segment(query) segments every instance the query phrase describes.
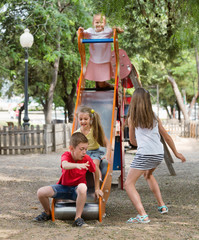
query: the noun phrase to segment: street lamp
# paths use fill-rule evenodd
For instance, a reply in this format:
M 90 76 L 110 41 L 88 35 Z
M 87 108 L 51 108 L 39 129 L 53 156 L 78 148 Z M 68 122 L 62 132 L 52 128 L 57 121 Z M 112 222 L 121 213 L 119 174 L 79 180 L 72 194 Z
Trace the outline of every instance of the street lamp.
M 28 108 L 28 47 L 29 49 L 32 45 L 34 40 L 32 33 L 31 35 L 29 29 L 26 28 L 24 31 L 24 32 L 20 37 L 20 42 L 21 46 L 25 49 L 25 83 L 24 92 L 25 96 L 24 107 L 25 111 L 23 121 L 24 121 L 23 125 L 25 129 L 25 126 L 29 126 Z

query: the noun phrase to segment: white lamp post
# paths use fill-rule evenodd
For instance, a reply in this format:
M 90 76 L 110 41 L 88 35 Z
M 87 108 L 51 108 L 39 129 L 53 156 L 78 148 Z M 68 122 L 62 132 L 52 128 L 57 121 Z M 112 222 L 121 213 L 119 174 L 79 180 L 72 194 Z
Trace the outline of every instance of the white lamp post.
M 20 42 L 21 46 L 25 49 L 25 83 L 24 92 L 25 96 L 24 107 L 25 111 L 23 121 L 24 121 L 23 125 L 25 129 L 25 126 L 29 126 L 28 108 L 28 47 L 29 49 L 32 45 L 34 40 L 32 33 L 31 35 L 29 29 L 25 29 L 23 34 L 20 37 Z

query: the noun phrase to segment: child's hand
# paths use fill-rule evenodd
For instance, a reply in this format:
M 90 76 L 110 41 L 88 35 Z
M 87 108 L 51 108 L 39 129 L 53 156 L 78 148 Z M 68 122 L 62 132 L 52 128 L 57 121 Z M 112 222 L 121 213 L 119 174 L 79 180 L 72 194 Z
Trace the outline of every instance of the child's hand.
M 112 160 L 110 158 L 110 154 L 107 153 L 106 156 L 102 157 L 102 160 L 105 159 L 107 160 L 109 164 L 112 164 Z
M 79 163 L 81 164 L 77 163 L 77 168 L 81 170 L 81 169 L 85 169 L 88 170 L 89 166 L 89 162 L 88 161 L 85 163 Z
M 84 28 L 80 27 L 79 28 L 78 30 L 80 30 L 84 31 Z M 78 31 L 76 33 L 78 36 Z
M 103 193 L 100 189 L 96 189 L 98 190 L 95 190 L 95 194 L 97 198 L 102 197 L 103 197 Z
M 83 30 L 84 32 L 84 28 L 83 27 L 79 27 L 78 31 L 79 30 Z
M 116 29 L 117 33 L 123 33 L 124 31 L 122 28 L 118 27 L 113 27 Z
M 182 162 L 185 162 L 186 160 L 184 156 L 180 153 L 177 153 L 176 156 L 177 158 L 181 159 Z

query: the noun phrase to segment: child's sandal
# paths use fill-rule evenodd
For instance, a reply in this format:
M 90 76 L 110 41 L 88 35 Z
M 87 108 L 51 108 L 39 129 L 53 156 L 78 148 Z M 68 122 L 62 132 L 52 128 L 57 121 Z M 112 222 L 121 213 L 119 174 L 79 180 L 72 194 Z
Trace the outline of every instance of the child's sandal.
M 165 206 L 158 207 L 158 211 L 162 214 L 168 213 L 168 207 L 164 205 Z M 163 210 L 164 209 L 166 210 Z
M 149 218 L 148 220 L 144 220 L 148 217 L 148 215 L 140 216 L 142 215 L 138 215 L 134 218 L 130 218 L 127 222 L 128 223 L 148 223 L 150 222 Z

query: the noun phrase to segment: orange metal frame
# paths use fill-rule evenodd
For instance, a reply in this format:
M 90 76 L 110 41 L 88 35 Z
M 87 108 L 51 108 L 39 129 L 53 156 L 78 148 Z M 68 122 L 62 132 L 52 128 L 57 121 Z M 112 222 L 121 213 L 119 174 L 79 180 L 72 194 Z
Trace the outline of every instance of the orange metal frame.
M 78 46 L 80 54 L 81 60 L 81 72 L 79 81 L 79 85 L 75 109 L 74 116 L 76 116 L 77 109 L 78 107 L 81 103 L 81 90 L 82 92 L 85 86 L 84 80 L 84 76 L 86 68 L 85 45 L 82 43 L 83 35 L 83 30 L 79 28 L 78 33 Z M 116 59 L 116 67 L 115 76 L 114 95 L 112 111 L 112 121 L 111 125 L 110 142 L 112 146 L 113 138 L 113 133 L 115 118 L 115 108 L 117 103 L 116 99 L 118 94 L 119 70 L 119 51 L 117 33 L 116 29 L 114 29 L 113 37 L 114 47 Z M 100 196 L 99 201 L 99 220 L 101 223 L 102 219 L 102 199 Z M 110 164 L 108 164 L 107 174 L 106 174 L 105 178 L 101 187 L 102 192 L 111 167 Z M 72 134 L 75 129 L 77 124 L 77 122 L 76 117 L 74 117 L 72 130 Z
M 84 92 L 85 84 L 84 77 L 86 69 L 86 61 L 85 50 L 85 46 L 82 42 L 83 36 L 83 30 L 79 28 L 78 33 L 78 46 L 80 54 L 81 60 L 81 71 L 79 81 L 79 87 L 78 89 L 76 102 L 74 114 L 73 124 L 72 129 L 72 133 L 76 130 L 77 126 L 77 122 L 76 115 L 78 106 L 80 106 L 81 102 L 81 94 L 83 90 Z M 111 126 L 110 141 L 112 148 L 114 148 L 113 143 L 114 145 L 114 139 L 115 135 L 114 132 L 115 126 L 114 126 L 116 118 L 116 113 L 115 109 L 118 105 L 118 99 L 117 101 L 118 96 L 118 92 L 119 74 L 119 51 L 117 34 L 116 29 L 114 29 L 113 36 L 114 49 L 116 58 L 116 67 L 115 76 L 114 95 L 112 111 L 112 119 Z M 102 192 L 103 191 L 105 187 L 106 180 L 108 179 L 108 176 L 112 170 L 112 165 L 108 164 L 107 172 L 101 187 Z M 103 201 L 101 197 L 99 199 L 99 221 L 102 222 L 102 209 Z M 52 201 L 52 221 L 56 220 L 55 219 L 54 210 L 54 198 Z M 110 158 L 112 157 L 114 156 L 110 156 Z

